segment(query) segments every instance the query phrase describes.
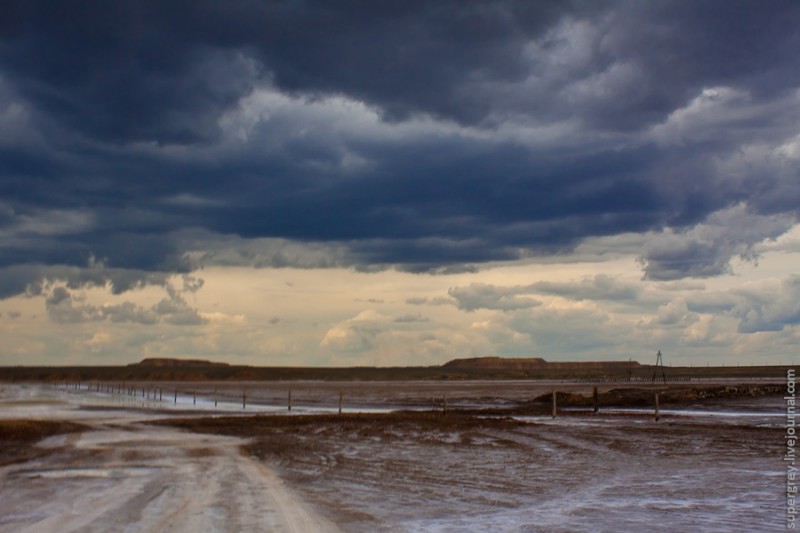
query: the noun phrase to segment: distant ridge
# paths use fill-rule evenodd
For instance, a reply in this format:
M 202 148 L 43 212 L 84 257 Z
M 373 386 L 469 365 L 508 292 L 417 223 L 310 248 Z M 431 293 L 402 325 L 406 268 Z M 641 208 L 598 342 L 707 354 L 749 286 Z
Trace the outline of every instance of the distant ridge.
M 641 367 L 637 361 L 601 361 L 579 362 L 549 362 L 542 358 L 504 358 L 493 356 L 482 357 L 455 359 L 443 364 L 442 368 L 455 369 L 513 369 L 522 370 L 545 369 L 567 369 L 616 368 Z
M 137 363 L 132 363 L 127 366 L 167 367 L 202 367 L 206 366 L 215 367 L 228 367 L 229 363 L 207 361 L 209 360 L 191 359 L 161 358 L 146 358 Z

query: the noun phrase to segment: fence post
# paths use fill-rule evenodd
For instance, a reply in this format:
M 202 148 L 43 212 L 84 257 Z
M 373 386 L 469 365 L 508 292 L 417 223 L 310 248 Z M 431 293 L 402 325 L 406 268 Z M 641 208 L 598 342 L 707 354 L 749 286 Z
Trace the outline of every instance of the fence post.
M 242 404 L 243 410 L 246 409 L 246 390 L 243 389 L 242 400 Z
M 598 413 L 598 407 L 599 409 L 598 402 L 598 390 L 597 386 L 593 386 L 593 411 L 594 413 Z
M 655 422 L 659 421 L 659 393 L 655 393 Z
M 553 389 L 552 394 L 552 418 L 555 419 L 557 414 L 557 406 L 556 391 L 557 390 Z
M 338 410 L 338 414 L 340 415 L 342 414 L 343 396 L 343 392 L 340 391 L 339 395 Z
M 288 411 L 291 411 L 292 405 L 292 393 L 290 388 L 288 391 L 287 403 Z

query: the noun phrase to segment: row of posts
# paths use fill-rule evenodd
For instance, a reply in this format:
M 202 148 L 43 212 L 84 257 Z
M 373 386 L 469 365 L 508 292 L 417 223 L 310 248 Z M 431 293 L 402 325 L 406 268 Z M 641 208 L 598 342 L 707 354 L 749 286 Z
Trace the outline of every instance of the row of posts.
M 158 391 L 158 402 L 163 401 L 163 388 L 149 389 L 142 387 L 141 392 L 142 398 L 149 400 L 152 392 L 152 399 L 154 402 Z M 116 388 L 116 394 L 125 394 L 136 398 L 138 387 L 128 386 L 124 382 Z M 98 392 L 115 393 L 114 385 L 103 384 L 97 383 L 94 390 Z M 598 395 L 598 388 L 594 385 L 592 394 L 593 402 L 593 412 L 597 414 L 599 410 Z M 659 421 L 659 395 L 656 391 L 654 395 L 654 415 L 655 421 Z M 557 394 L 554 388 L 552 394 L 552 418 L 555 419 L 557 415 Z M 62 388 L 81 390 L 81 381 L 74 383 L 64 383 Z M 292 411 L 292 392 L 289 388 L 287 395 L 287 410 Z M 338 405 L 338 413 L 342 415 L 343 401 L 343 392 L 339 392 Z M 447 416 L 447 398 L 445 394 L 442 398 L 442 413 Z M 246 409 L 247 399 L 247 392 L 245 388 L 242 392 L 242 409 Z M 214 407 L 218 406 L 217 388 L 213 391 Z M 194 406 L 197 402 L 197 394 L 195 390 L 191 391 Z M 174 404 L 177 404 L 178 396 L 178 390 L 174 389 Z M 93 391 L 91 381 L 87 386 L 87 391 Z M 62 384 L 56 384 L 57 388 Z
M 93 391 L 101 393 L 124 395 L 129 396 L 134 398 L 138 397 L 139 388 L 134 386 L 129 386 L 124 382 L 116 386 L 108 384 L 89 382 L 86 386 L 87 391 Z M 163 388 L 151 388 L 141 387 L 141 396 L 143 399 L 156 401 L 156 396 L 159 402 L 163 401 Z M 72 383 L 68 382 L 54 384 L 53 387 L 69 390 L 82 390 L 82 385 L 80 381 Z M 340 390 L 338 398 L 338 414 L 342 414 L 343 409 L 344 395 Z M 287 395 L 287 410 L 292 411 L 292 390 L 289 389 Z M 246 409 L 247 401 L 247 391 L 243 388 L 242 395 L 242 409 Z M 216 387 L 213 392 L 214 407 L 218 407 L 218 395 Z M 193 405 L 197 404 L 197 390 L 191 391 Z M 173 400 L 174 404 L 178 404 L 178 389 L 175 388 Z

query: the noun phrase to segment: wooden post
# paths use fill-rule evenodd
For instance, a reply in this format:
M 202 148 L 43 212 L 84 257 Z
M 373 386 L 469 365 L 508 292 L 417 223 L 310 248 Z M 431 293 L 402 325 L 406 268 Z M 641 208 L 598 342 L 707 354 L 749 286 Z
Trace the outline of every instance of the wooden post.
M 218 401 L 217 398 L 217 390 L 215 387 L 214 392 L 214 403 L 216 409 Z
M 597 386 L 593 386 L 593 411 L 594 413 L 598 413 L 598 390 Z
M 288 391 L 287 403 L 288 409 L 286 410 L 291 411 L 292 403 L 292 396 L 291 389 L 288 390 Z
M 196 405 L 196 390 L 191 391 L 193 392 L 193 405 Z
M 174 394 L 174 404 L 177 404 L 177 397 L 178 393 L 177 389 L 175 389 Z
M 655 392 L 655 421 L 657 422 L 659 419 L 659 394 Z
M 159 389 L 159 402 L 163 401 L 163 389 L 161 386 Z
M 340 391 L 339 395 L 338 410 L 338 414 L 340 415 L 342 414 L 343 398 L 343 392 Z
M 243 390 L 242 399 L 242 405 L 243 409 L 246 409 L 246 390 Z
M 447 399 L 446 395 L 443 395 L 443 415 L 446 416 L 447 414 Z
M 552 394 L 552 418 L 555 419 L 557 414 L 557 408 L 556 391 L 557 390 L 553 389 Z

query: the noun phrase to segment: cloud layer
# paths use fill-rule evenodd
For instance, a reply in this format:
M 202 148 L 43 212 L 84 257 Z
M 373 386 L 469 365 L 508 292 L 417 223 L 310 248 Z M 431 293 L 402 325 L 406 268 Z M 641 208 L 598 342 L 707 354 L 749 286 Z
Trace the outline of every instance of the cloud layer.
M 358 308 L 328 319 L 313 344 L 347 357 L 376 350 L 400 351 L 404 342 L 416 342 L 434 355 L 454 346 L 505 346 L 509 351 L 558 346 L 554 326 L 572 324 L 600 345 L 635 323 L 646 331 L 686 328 L 685 342 L 730 343 L 725 327 L 747 336 L 794 331 L 796 280 L 788 272 L 772 272 L 769 279 L 738 292 L 714 284 L 754 264 L 797 228 L 800 212 L 800 77 L 795 50 L 800 49 L 800 3 L 773 1 L 768 8 L 743 1 L 487 1 L 329 2 L 83 2 L 60 5 L 28 0 L 5 2 L 0 20 L 0 301 L 35 299 L 56 324 L 215 327 L 242 312 L 190 306 L 186 297 L 207 291 L 201 269 L 324 269 L 329 272 L 436 274 L 454 279 L 433 292 L 403 294 L 393 314 Z M 637 279 L 602 269 L 574 276 L 480 277 L 499 265 L 563 265 L 630 257 Z M 271 345 L 254 334 L 225 341 L 244 352 L 246 342 L 261 343 L 275 353 L 305 344 Z M 442 321 L 448 312 L 471 317 L 468 333 Z M 277 308 L 266 323 L 269 328 L 294 327 Z M 111 294 L 109 302 L 83 300 L 82 294 L 99 288 Z M 112 343 L 104 333 L 86 341 L 93 351 Z M 361 300 L 378 306 L 392 299 L 380 291 Z M 710 282 L 703 290 L 679 283 Z
M 409 2 L 399 6 L 316 3 L 160 3 L 156 5 L 87 3 L 56 9 L 44 2 L 12 2 L 7 6 L 0 43 L 0 69 L 1 267 L 28 264 L 83 266 L 91 255 L 118 269 L 184 273 L 197 266 L 188 259 L 307 266 L 314 251 L 324 250 L 311 264 L 432 271 L 462 270 L 486 262 L 568 252 L 586 238 L 632 232 L 665 232 L 643 255 L 646 275 L 656 279 L 717 275 L 753 242 L 776 235 L 797 219 L 799 158 L 800 76 L 790 50 L 798 49 L 800 10 L 795 2 L 780 2 L 765 10 L 746 2 L 632 4 L 628 3 Z M 724 222 L 729 233 L 745 230 L 754 219 L 762 229 L 737 240 L 707 233 L 734 209 L 738 215 Z M 272 254 L 276 241 L 308 246 L 312 252 Z M 230 236 L 235 245 L 219 247 Z

